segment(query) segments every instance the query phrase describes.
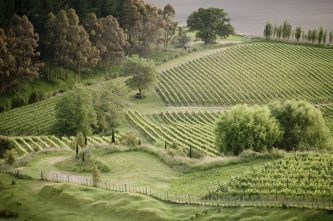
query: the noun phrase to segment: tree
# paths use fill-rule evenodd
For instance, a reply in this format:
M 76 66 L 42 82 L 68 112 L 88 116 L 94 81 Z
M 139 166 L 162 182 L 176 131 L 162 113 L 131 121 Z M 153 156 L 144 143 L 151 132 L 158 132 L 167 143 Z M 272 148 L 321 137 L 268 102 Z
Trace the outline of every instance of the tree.
M 273 31 L 273 27 L 271 23 L 267 22 L 265 26 L 264 33 L 264 35 L 266 39 L 270 39 L 272 35 Z
M 250 149 L 259 152 L 266 150 L 270 150 L 279 139 L 281 135 L 277 121 L 271 116 L 270 111 L 267 107 L 261 107 L 257 106 L 250 108 L 245 105 L 237 105 L 230 111 L 223 114 L 217 124 L 216 131 L 216 144 L 220 151 L 226 153 L 232 153 L 236 155 L 240 154 L 243 150 Z
M 302 30 L 301 27 L 297 27 L 295 33 L 295 37 L 297 41 L 298 42 L 299 42 L 302 34 Z
M 94 13 L 87 14 L 87 16 L 84 23 L 84 27 L 89 36 L 91 42 L 93 46 L 97 48 L 103 64 L 105 65 L 118 63 L 122 61 L 124 57 L 126 44 L 126 37 L 123 31 L 119 26 L 117 19 L 116 19 L 110 15 L 106 17 L 98 19 Z
M 94 88 L 92 93 L 94 98 L 94 106 L 97 117 L 97 122 L 94 128 L 96 132 L 103 133 L 107 132 L 111 129 L 111 134 L 114 134 L 115 130 L 119 125 L 119 123 L 122 113 L 123 113 L 124 101 L 123 97 L 125 96 L 127 92 L 121 82 L 117 80 L 115 80 L 103 86 Z
M 176 38 L 175 36 L 175 41 L 176 47 L 181 48 L 185 48 L 190 41 L 191 40 L 190 37 L 189 37 L 187 32 L 184 27 L 178 27 L 177 34 Z
M 143 91 L 147 89 L 152 88 L 155 84 L 157 80 L 158 74 L 153 63 L 150 62 L 140 58 L 137 56 L 131 56 L 133 57 L 127 59 L 124 64 L 123 74 L 127 75 L 131 75 L 132 77 L 126 81 L 127 85 L 132 88 L 134 89 L 138 89 L 138 93 L 136 97 L 143 98 Z
M 144 57 L 149 58 L 149 56 L 151 48 L 151 44 L 153 44 L 157 42 L 161 37 L 161 28 L 162 12 L 159 8 L 146 4 L 145 7 L 145 14 L 143 15 L 142 24 L 142 31 L 140 43 L 141 44 L 137 46 L 138 53 L 139 51 L 140 56 Z
M 277 147 L 288 151 L 293 150 L 316 148 L 323 148 L 327 147 L 331 139 L 329 131 L 325 124 L 322 114 L 319 109 L 315 108 L 314 106 L 307 102 L 291 101 L 284 102 L 286 103 L 277 102 L 270 105 L 270 107 L 272 114 L 278 121 L 280 125 L 283 132 L 282 139 L 278 142 Z
M 324 33 L 324 31 L 322 27 L 321 26 L 318 33 L 318 38 L 317 38 L 319 46 L 323 41 Z
M 38 77 L 40 71 L 44 64 L 37 59 L 41 54 L 37 51 L 39 38 L 37 33 L 34 32 L 33 26 L 26 16 L 19 17 L 21 16 L 14 15 L 11 20 L 9 28 L 5 30 L 0 29 L 0 56 L 1 54 L 0 63 L 0 93 L 8 90 L 27 80 L 32 80 Z
M 223 38 L 227 37 L 234 32 L 233 28 L 230 23 L 230 18 L 229 20 L 228 15 L 223 9 L 215 8 L 209 8 L 205 9 L 201 8 L 199 10 L 194 12 L 188 17 L 187 22 L 187 26 L 190 31 L 195 31 L 197 32 L 196 36 L 201 39 L 207 44 L 212 42 L 216 40 L 217 36 L 223 37 Z
M 311 35 L 311 39 L 312 43 L 315 43 L 317 41 L 318 37 L 318 33 L 316 29 L 312 31 Z
M 52 12 L 49 14 L 49 18 L 47 22 L 48 38 L 45 39 L 53 44 L 46 44 L 49 45 L 49 50 L 52 50 L 56 62 L 61 65 L 65 65 L 77 71 L 80 80 L 80 78 L 82 69 L 89 68 L 96 66 L 100 59 L 99 54 L 99 50 L 90 43 L 89 36 L 85 31 L 83 26 L 79 24 L 79 18 L 76 13 L 74 9 L 70 9 L 66 12 L 62 9 L 55 17 Z
M 324 45 L 326 44 L 327 40 L 327 30 L 325 30 L 323 34 L 323 36 L 322 40 Z
M 82 88 L 76 88 L 61 97 L 57 103 L 55 108 L 56 114 L 56 129 L 60 135 L 64 135 L 73 136 L 80 132 L 85 136 L 86 136 L 92 133 L 92 128 L 96 123 L 96 114 L 93 106 L 92 97 L 90 93 L 86 89 Z
M 331 31 L 330 30 L 329 37 L 329 44 L 331 44 L 332 46 L 333 42 L 333 32 Z
M 292 32 L 292 27 L 289 22 L 285 20 L 282 26 L 282 35 L 283 39 L 285 39 L 289 40 L 290 37 Z
M 162 26 L 163 32 L 163 38 L 162 36 L 164 46 L 164 50 L 167 51 L 168 49 L 168 45 L 170 41 L 175 34 L 177 26 L 178 26 L 177 22 L 174 21 L 175 15 L 176 13 L 174 7 L 169 4 L 168 4 L 164 7 L 163 12 Z

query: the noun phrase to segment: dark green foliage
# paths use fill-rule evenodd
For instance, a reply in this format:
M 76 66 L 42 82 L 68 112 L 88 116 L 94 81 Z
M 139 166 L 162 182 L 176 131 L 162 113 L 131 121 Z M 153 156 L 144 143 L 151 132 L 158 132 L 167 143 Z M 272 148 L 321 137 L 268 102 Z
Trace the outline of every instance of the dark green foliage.
M 277 121 L 272 117 L 268 108 L 256 106 L 251 108 L 245 105 L 237 105 L 230 111 L 223 114 L 217 124 L 216 133 L 216 143 L 221 152 L 228 153 L 232 153 L 238 156 L 243 151 L 249 149 L 259 152 L 270 150 L 279 139 L 281 135 Z
M 6 151 L 13 149 L 15 149 L 15 145 L 11 138 L 7 137 L 0 136 L 0 158 L 3 158 L 5 153 L 6 153 Z
M 297 41 L 299 41 L 301 37 L 302 31 L 301 27 L 297 27 L 295 33 L 295 37 Z
M 205 42 L 205 44 L 213 42 L 216 40 L 217 36 L 223 37 L 223 38 L 227 37 L 234 32 L 234 30 L 230 23 L 230 18 L 229 20 L 228 15 L 223 9 L 215 8 L 209 8 L 205 9 L 201 7 L 200 9 L 192 13 L 188 18 L 187 22 L 187 26 L 190 31 L 197 31 L 196 36 L 201 39 Z
M 288 101 L 284 103 L 277 102 L 270 105 L 270 107 L 272 114 L 278 121 L 280 125 L 283 132 L 282 139 L 277 143 L 277 147 L 283 149 L 290 151 L 293 150 L 298 150 L 318 148 L 325 148 L 329 147 L 331 137 L 328 129 L 325 124 L 322 114 L 319 109 L 315 108 L 314 106 L 307 102 L 292 101 Z
M 13 165 L 16 159 L 16 157 L 17 151 L 16 153 L 15 149 L 11 149 L 7 150 L 3 155 L 3 159 L 4 158 L 6 163 L 9 165 Z
M 267 22 L 265 26 L 264 33 L 264 35 L 266 39 L 270 39 L 273 33 L 273 27 L 271 23 Z
M 93 106 L 92 97 L 90 93 L 86 89 L 82 88 L 77 88 L 70 92 L 69 92 L 60 99 L 56 105 L 56 120 L 57 118 L 56 128 L 59 134 L 64 135 L 75 135 L 79 132 L 81 132 L 85 135 L 88 135 L 92 133 L 92 126 L 96 125 L 96 114 Z

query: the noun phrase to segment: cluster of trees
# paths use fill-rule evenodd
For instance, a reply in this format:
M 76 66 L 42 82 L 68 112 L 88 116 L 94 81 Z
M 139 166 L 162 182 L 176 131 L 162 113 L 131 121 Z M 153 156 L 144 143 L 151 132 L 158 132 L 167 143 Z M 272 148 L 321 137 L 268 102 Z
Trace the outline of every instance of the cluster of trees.
M 43 63 L 38 60 L 40 54 L 37 49 L 38 47 L 39 35 L 34 30 L 33 26 L 26 16 L 21 17 L 16 15 L 11 18 L 8 28 L 0 29 L 0 93 L 2 93 L 17 85 L 23 81 L 35 79 L 38 75 L 40 70 L 43 66 Z
M 312 105 L 306 102 L 289 101 L 282 103 L 278 101 L 267 106 L 256 106 L 251 108 L 245 105 L 239 105 L 235 107 L 230 111 L 223 114 L 217 125 L 216 132 L 216 143 L 221 152 L 228 153 L 232 153 L 236 155 L 240 154 L 243 150 L 250 149 L 259 152 L 266 151 L 270 151 L 273 147 L 289 151 L 296 150 L 306 150 L 316 148 L 329 148 L 331 141 L 330 132 L 326 126 L 321 112 Z
M 56 111 L 56 124 L 55 129 L 58 133 L 60 135 L 74 136 L 80 133 L 85 137 L 95 132 L 100 133 L 107 133 L 111 132 L 114 137 L 114 132 L 119 123 L 121 116 L 124 103 L 122 98 L 126 92 L 125 88 L 121 85 L 119 81 L 113 81 L 113 82 L 97 87 L 91 91 L 83 87 L 79 87 L 62 96 L 56 105 L 55 109 Z
M 166 5 L 163 10 L 148 4 L 145 4 L 143 0 L 120 0 L 76 1 L 72 0 L 50 1 L 28 0 L 12 1 L 0 0 L 1 7 L 0 12 L 0 34 L 0 52 L 1 56 L 0 63 L 0 93 L 13 89 L 17 83 L 37 78 L 43 65 L 40 60 L 74 70 L 80 77 L 81 71 L 90 71 L 92 67 L 105 68 L 113 64 L 121 62 L 126 55 L 137 54 L 147 58 L 151 52 L 151 46 L 155 45 L 159 49 L 163 45 L 164 50 L 168 50 L 169 45 L 175 34 L 178 25 L 175 21 L 175 9 L 170 5 Z
M 317 44 L 321 45 L 322 44 L 333 44 L 333 33 L 331 30 L 329 33 L 321 27 L 318 29 L 312 29 L 314 30 L 309 29 L 306 33 L 306 30 L 299 26 L 293 29 L 291 25 L 288 21 L 283 21 L 285 22 L 281 25 L 274 25 L 274 26 L 269 22 L 266 23 L 264 31 L 264 37 L 267 39 L 291 40 L 293 40 L 299 42 Z

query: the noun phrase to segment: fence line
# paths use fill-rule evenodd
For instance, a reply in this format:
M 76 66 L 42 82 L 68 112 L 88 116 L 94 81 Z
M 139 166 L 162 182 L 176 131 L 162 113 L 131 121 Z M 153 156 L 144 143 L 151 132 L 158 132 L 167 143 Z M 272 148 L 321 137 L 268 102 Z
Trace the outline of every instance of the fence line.
M 215 207 L 275 207 L 273 208 L 285 207 L 320 209 L 333 210 L 333 197 L 316 196 L 280 195 L 279 194 L 261 195 L 250 195 L 246 194 L 240 195 L 232 195 L 228 194 L 217 196 L 203 196 L 188 194 L 179 194 L 171 192 L 159 190 L 154 188 L 142 186 L 134 184 L 117 184 L 104 180 L 97 183 L 90 177 L 70 175 L 59 173 L 41 171 L 40 176 L 41 180 L 60 183 L 68 183 L 81 185 L 99 188 L 116 192 L 133 193 L 137 193 L 146 195 L 163 201 L 180 204 L 186 204 Z M 0 173 L 8 173 L 18 177 L 22 176 L 19 170 L 8 166 L 0 166 Z
M 333 198 L 331 197 L 320 196 L 316 197 L 312 196 L 282 195 L 277 194 L 265 195 L 249 195 L 245 194 L 241 195 L 232 195 L 228 194 L 219 196 L 203 196 L 188 194 L 178 194 L 170 192 L 133 184 L 117 184 L 104 180 L 95 184 L 93 179 L 89 177 L 76 176 L 58 173 L 41 172 L 41 179 L 47 181 L 63 183 L 70 183 L 99 188 L 116 192 L 139 193 L 164 201 L 180 204 L 188 204 L 205 206 L 222 207 L 284 207 L 303 208 L 322 209 L 333 210 Z

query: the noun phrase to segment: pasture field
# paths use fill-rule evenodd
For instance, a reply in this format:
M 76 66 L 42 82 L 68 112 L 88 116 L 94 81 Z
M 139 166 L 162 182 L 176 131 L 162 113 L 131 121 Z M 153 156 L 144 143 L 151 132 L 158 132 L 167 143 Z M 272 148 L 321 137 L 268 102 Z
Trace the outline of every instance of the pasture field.
M 265 104 L 277 100 L 286 100 L 290 99 L 305 100 L 314 103 L 328 103 L 332 101 L 333 85 L 333 50 L 311 47 L 293 45 L 281 43 L 274 43 L 259 42 L 255 43 L 243 44 L 222 49 L 214 53 L 173 67 L 163 71 L 161 75 L 159 83 L 156 89 L 158 93 L 167 105 L 172 106 L 228 106 L 238 104 Z
M 0 174 L 0 183 L 1 189 L 0 200 L 7 211 L 18 213 L 18 217 L 9 219 L 14 221 L 25 220 L 43 221 L 46 220 L 55 221 L 60 219 L 66 221 L 80 221 L 93 220 L 100 221 L 105 220 L 124 221 L 137 219 L 151 221 L 162 220 L 193 220 L 211 221 L 218 220 L 222 221 L 229 220 L 248 220 L 255 216 L 257 220 L 270 220 L 274 221 L 285 220 L 293 220 L 297 221 L 306 220 L 316 220 L 329 221 L 331 217 L 328 211 L 314 210 L 290 209 L 286 210 L 282 209 L 260 208 L 227 208 L 223 209 L 209 208 L 201 208 L 194 206 L 181 206 L 173 204 L 164 203 L 152 198 L 138 194 L 128 193 L 117 193 L 99 189 L 67 184 L 55 184 L 31 180 L 17 179 L 5 174 Z M 16 183 L 15 187 L 11 183 L 14 179 Z

